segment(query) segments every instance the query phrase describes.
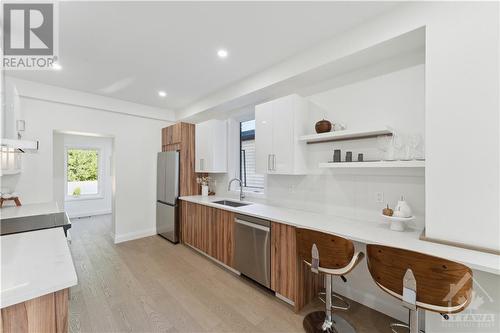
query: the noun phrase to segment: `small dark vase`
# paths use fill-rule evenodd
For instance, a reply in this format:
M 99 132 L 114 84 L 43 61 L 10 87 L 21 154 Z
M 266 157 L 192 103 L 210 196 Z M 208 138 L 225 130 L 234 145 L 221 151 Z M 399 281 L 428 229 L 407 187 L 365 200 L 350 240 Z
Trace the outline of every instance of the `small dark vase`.
M 330 121 L 324 119 L 319 121 L 315 124 L 315 128 L 317 134 L 322 133 L 330 132 L 332 128 L 332 125 Z

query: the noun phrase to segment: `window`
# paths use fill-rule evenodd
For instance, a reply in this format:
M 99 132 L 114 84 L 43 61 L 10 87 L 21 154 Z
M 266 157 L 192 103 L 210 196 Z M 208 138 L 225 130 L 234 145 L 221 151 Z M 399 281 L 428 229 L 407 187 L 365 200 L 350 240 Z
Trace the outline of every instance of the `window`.
M 99 194 L 99 159 L 100 155 L 99 150 L 95 149 L 68 148 L 66 156 L 67 184 L 67 196 L 76 198 L 82 196 L 91 196 Z
M 256 173 L 255 135 L 255 120 L 251 120 L 240 123 L 240 179 L 242 180 L 244 188 L 247 191 L 260 193 L 263 192 L 264 186 L 264 175 Z

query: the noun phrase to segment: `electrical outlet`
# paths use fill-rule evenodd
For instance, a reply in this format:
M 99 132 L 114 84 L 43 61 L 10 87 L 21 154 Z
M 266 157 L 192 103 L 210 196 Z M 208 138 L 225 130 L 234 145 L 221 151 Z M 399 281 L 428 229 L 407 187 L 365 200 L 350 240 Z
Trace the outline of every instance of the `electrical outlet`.
M 384 201 L 384 196 L 383 192 L 375 192 L 375 201 L 378 203 L 383 203 Z

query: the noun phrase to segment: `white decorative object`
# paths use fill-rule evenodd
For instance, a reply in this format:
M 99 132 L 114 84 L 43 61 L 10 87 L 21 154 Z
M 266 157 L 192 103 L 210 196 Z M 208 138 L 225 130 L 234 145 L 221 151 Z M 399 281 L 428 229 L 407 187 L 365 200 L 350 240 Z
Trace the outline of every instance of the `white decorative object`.
M 202 192 L 202 196 L 208 196 L 209 192 L 209 186 L 207 185 L 203 185 L 201 186 Z
M 394 213 L 399 212 L 399 217 L 407 218 L 412 216 L 412 211 L 410 207 L 406 201 L 405 201 L 403 196 L 401 196 L 401 198 L 398 202 L 394 210 Z
M 337 123 L 332 127 L 334 127 L 334 131 L 341 131 L 346 130 L 346 125 L 342 123 Z
M 415 218 L 414 216 L 406 217 L 400 217 L 395 215 L 401 214 L 397 212 L 400 212 L 398 211 L 394 211 L 394 215 L 392 216 L 387 216 L 382 214 L 383 218 L 390 222 L 390 229 L 394 231 L 398 231 L 400 232 L 404 231 L 406 227 L 405 222 L 408 222 L 414 220 Z

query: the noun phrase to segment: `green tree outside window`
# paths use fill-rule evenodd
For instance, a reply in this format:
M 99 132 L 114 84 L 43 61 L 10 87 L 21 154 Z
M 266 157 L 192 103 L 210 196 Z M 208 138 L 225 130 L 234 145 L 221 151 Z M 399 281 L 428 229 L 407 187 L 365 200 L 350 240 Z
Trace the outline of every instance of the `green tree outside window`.
M 96 181 L 98 178 L 98 151 L 94 150 L 78 149 L 70 149 L 68 151 L 67 160 L 68 158 L 67 164 L 68 180 L 69 182 L 78 181 Z

